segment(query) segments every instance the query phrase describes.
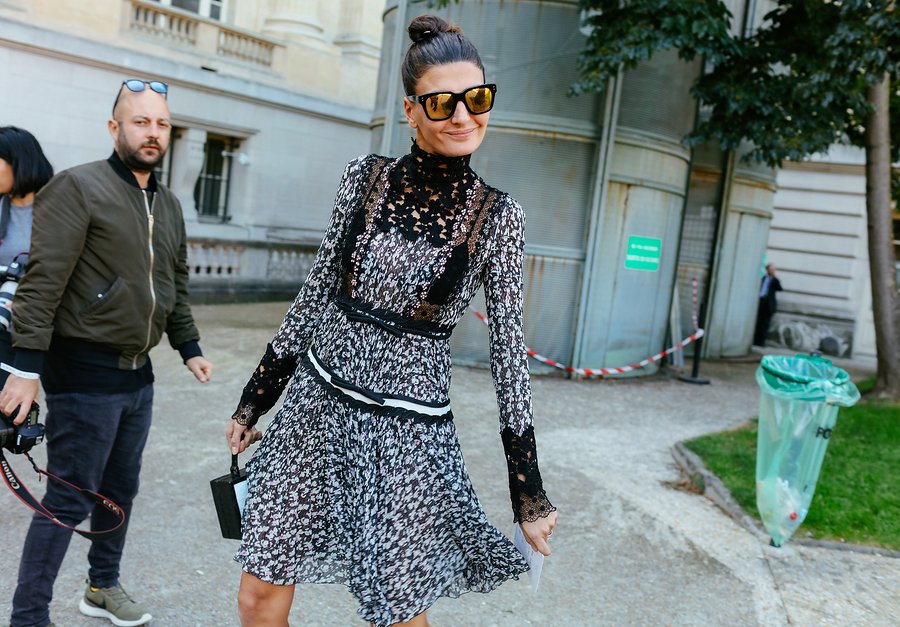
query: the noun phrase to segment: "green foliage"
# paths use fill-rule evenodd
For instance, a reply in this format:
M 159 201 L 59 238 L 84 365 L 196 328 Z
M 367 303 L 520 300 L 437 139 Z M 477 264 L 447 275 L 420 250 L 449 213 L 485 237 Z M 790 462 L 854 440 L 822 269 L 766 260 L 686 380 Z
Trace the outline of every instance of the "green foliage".
M 716 138 L 724 148 L 736 148 L 745 140 L 752 140 L 754 147 L 748 157 L 777 167 L 783 159 L 799 160 L 813 153 L 826 151 L 832 144 L 850 141 L 862 146 L 869 107 L 866 101 L 866 87 L 888 73 L 897 74 L 899 67 L 892 50 L 900 50 L 900 15 L 890 10 L 885 2 L 830 2 L 795 0 L 779 0 L 777 9 L 768 14 L 763 25 L 753 36 L 743 40 L 735 52 L 723 55 L 710 73 L 698 80 L 693 93 L 710 109 L 710 116 L 701 123 L 688 140 L 693 144 Z
M 627 70 L 661 50 L 676 49 L 687 61 L 701 54 L 714 69 L 697 82 L 693 92 L 709 114 L 687 140 L 692 144 L 716 139 L 724 148 L 733 149 L 750 139 L 754 147 L 746 157 L 778 166 L 784 158 L 799 159 L 847 140 L 861 145 L 868 108 L 865 87 L 887 74 L 900 77 L 900 11 L 892 9 L 890 0 L 779 0 L 755 34 L 747 38 L 732 34 L 732 17 L 721 0 L 582 0 L 581 6 L 588 16 L 584 22 L 593 28 L 580 61 L 581 79 L 573 88 L 573 92 L 600 91 L 620 67 Z M 896 122 L 893 133 L 894 158 L 900 158 L 900 93 L 892 92 Z
M 892 163 L 900 161 L 900 70 L 895 69 L 892 75 L 891 81 L 891 88 L 889 108 L 890 112 L 891 152 Z M 860 143 L 860 138 L 855 137 L 855 143 Z M 894 197 L 899 198 L 895 193 Z
M 891 196 L 898 210 L 900 210 L 900 168 L 896 168 L 892 170 L 891 189 Z M 895 120 L 892 120 L 892 131 L 895 126 L 900 126 L 900 115 L 895 115 Z M 896 142 L 891 145 L 896 149 L 900 142 Z M 896 111 L 896 109 L 892 109 L 892 111 Z
M 865 87 L 887 73 L 895 80 L 891 95 L 892 160 L 900 160 L 900 7 L 891 0 L 780 0 L 751 37 L 735 34 L 734 18 L 722 0 L 580 0 L 584 26 L 591 30 L 579 60 L 580 80 L 571 87 L 573 94 L 602 91 L 621 68 L 626 71 L 651 58 L 656 51 L 675 49 L 685 61 L 701 56 L 713 69 L 699 80 L 692 91 L 708 114 L 686 141 L 692 145 L 712 140 L 729 150 L 751 141 L 751 151 L 743 157 L 776 166 L 786 159 L 799 160 L 817 152 L 823 152 L 836 142 L 863 145 L 868 106 Z M 450 0 L 429 0 L 429 7 L 445 8 Z M 900 181 L 895 177 L 894 198 L 900 197 Z
M 617 0 L 582 0 L 580 4 L 585 16 L 584 23 L 590 30 L 585 49 L 579 60 L 581 80 L 572 87 L 574 93 L 602 91 L 610 77 L 615 76 L 620 66 L 627 70 L 648 59 L 658 50 L 677 49 L 682 59 L 691 60 L 698 55 L 714 60 L 736 52 L 736 45 L 729 33 L 730 13 L 722 0 L 645 0 L 624 3 Z
M 817 488 L 806 519 L 795 536 L 803 537 L 808 533 L 818 539 L 837 540 L 900 549 L 900 473 L 895 472 L 900 463 L 900 406 L 880 403 L 862 403 L 850 408 L 842 409 L 827 451 Z M 689 449 L 700 455 L 707 467 L 721 479 L 736 500 L 747 513 L 758 518 L 755 499 L 755 455 L 757 430 L 755 421 L 750 427 L 703 437 L 684 443 Z

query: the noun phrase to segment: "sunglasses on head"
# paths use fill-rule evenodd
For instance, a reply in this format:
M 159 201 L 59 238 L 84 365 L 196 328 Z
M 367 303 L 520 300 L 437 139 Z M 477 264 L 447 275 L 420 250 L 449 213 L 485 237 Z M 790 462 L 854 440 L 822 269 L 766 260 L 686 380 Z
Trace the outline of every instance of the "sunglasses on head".
M 406 98 L 412 102 L 417 102 L 422 105 L 426 116 L 429 120 L 436 121 L 446 120 L 453 116 L 458 103 L 462 102 L 469 113 L 475 115 L 487 113 L 492 109 L 497 88 L 496 84 L 484 84 L 469 88 L 462 92 L 457 93 L 449 92 L 433 92 L 421 95 L 410 95 Z
M 167 99 L 168 87 L 166 83 L 159 81 L 147 81 L 139 79 L 127 79 L 122 82 L 122 85 L 132 92 L 138 93 L 143 91 L 148 87 L 153 91 L 162 95 Z M 113 105 L 114 112 L 122 92 L 121 86 Z

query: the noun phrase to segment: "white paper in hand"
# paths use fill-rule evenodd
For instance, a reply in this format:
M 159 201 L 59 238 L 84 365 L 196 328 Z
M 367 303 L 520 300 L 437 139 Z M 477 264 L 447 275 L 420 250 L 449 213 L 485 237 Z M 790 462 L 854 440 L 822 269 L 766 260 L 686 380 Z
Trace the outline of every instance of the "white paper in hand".
M 249 482 L 245 479 L 233 485 L 237 503 L 241 516 L 243 516 L 244 507 L 248 494 L 248 488 Z
M 531 548 L 524 536 L 519 524 L 515 524 L 514 537 L 514 545 L 522 554 L 530 568 L 529 573 L 530 580 L 534 593 L 538 589 L 544 558 L 542 554 Z

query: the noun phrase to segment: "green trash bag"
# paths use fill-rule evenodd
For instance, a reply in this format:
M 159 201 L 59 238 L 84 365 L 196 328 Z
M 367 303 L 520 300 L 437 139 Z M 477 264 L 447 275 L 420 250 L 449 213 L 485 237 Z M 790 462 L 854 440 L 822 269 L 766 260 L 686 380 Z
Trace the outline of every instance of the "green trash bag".
M 757 506 L 764 525 L 771 537 L 773 546 L 780 546 L 791 537 L 806 517 L 823 461 L 828 442 L 836 423 L 838 408 L 853 406 L 861 396 L 846 372 L 833 365 L 831 361 L 817 356 L 798 355 L 792 356 L 764 356 L 755 377 L 762 391 L 759 412 L 756 481 Z

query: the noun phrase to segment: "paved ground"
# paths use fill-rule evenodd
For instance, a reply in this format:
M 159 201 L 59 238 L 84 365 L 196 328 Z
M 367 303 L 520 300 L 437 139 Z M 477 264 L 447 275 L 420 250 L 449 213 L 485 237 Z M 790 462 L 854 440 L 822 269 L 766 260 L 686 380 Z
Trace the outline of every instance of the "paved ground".
M 533 594 L 525 581 L 509 582 L 492 594 L 440 600 L 429 614 L 435 626 L 613 625 L 900 625 L 900 559 L 791 545 L 775 550 L 728 518 L 705 498 L 664 487 L 662 482 L 677 479 L 669 449 L 677 441 L 730 427 L 755 414 L 758 398 L 752 363 L 705 364 L 701 373 L 713 380 L 712 386 L 694 386 L 658 376 L 651 380 L 571 382 L 554 376 L 534 379 L 538 440 L 545 486 L 562 515 L 538 594 Z M 155 418 L 145 458 L 142 491 L 137 502 L 123 568 L 123 583 L 151 607 L 157 627 L 237 625 L 234 602 L 240 568 L 230 560 L 236 543 L 220 539 L 208 487 L 209 478 L 226 472 L 229 458 L 221 433 L 248 376 L 287 306 L 283 304 L 202 306 L 195 309 L 207 354 L 217 367 L 214 382 L 204 387 L 194 382 L 169 347 L 157 348 L 153 356 L 158 379 Z M 487 370 L 457 368 L 451 394 L 469 470 L 487 512 L 502 530 L 511 531 L 503 454 L 497 431 L 495 399 Z M 355 616 L 355 602 L 343 587 L 320 586 L 299 588 L 291 624 L 307 626 L 363 625 Z M 0 490 L 0 591 L 0 619 L 7 615 L 28 514 L 6 490 Z M 57 583 L 51 613 L 61 627 L 104 625 L 108 622 L 84 618 L 75 609 L 84 583 L 87 542 L 75 537 Z M 29 485 L 36 483 L 26 465 L 16 463 Z

